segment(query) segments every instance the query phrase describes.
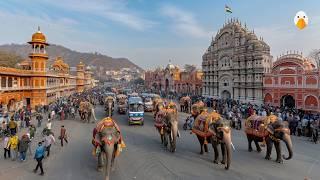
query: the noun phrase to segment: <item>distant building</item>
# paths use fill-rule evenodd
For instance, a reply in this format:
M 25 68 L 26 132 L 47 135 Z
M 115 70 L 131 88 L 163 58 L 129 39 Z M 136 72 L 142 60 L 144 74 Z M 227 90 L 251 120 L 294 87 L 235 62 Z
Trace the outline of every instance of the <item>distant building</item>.
M 29 59 L 23 61 L 20 64 L 21 69 L 2 67 L 0 67 L 0 101 L 2 105 L 6 105 L 9 111 L 16 109 L 19 106 L 27 105 L 33 107 L 37 105 L 43 105 L 48 104 L 56 100 L 56 98 L 69 95 L 76 92 L 81 92 L 94 86 L 92 76 L 90 69 L 86 69 L 84 64 L 82 62 L 76 66 L 76 75 L 71 75 L 69 65 L 65 63 L 61 57 L 57 57 L 53 64 L 50 66 L 47 62 L 49 58 L 46 49 L 49 45 L 46 41 L 45 35 L 40 30 L 32 35 L 32 39 L 29 43 L 31 48 L 30 49 Z
M 273 64 L 271 71 L 265 74 L 264 80 L 264 92 L 263 90 L 264 100 L 265 104 L 281 107 L 294 107 L 305 110 L 310 111 L 320 111 L 319 101 L 320 95 L 320 70 L 316 67 L 316 63 L 305 57 L 300 54 L 294 53 L 289 53 L 278 58 Z
M 202 71 L 196 69 L 191 72 L 189 72 L 182 70 L 177 66 L 172 65 L 174 64 L 169 63 L 166 67 L 167 68 L 158 68 L 152 71 L 146 71 L 144 75 L 145 77 L 145 84 L 146 88 L 155 92 L 172 93 L 184 94 L 195 95 L 201 95 L 202 89 Z
M 244 102 L 249 102 L 257 104 L 263 104 L 263 77 L 264 73 L 269 72 L 272 64 L 272 58 L 270 54 L 270 48 L 261 38 L 257 38 L 253 31 L 249 31 L 246 26 L 243 27 L 239 21 L 232 19 L 220 29 L 203 56 L 202 68 L 204 74 L 203 77 L 203 83 L 202 94 L 205 96 L 210 96 L 216 98 L 222 98 L 226 99 L 230 98 Z

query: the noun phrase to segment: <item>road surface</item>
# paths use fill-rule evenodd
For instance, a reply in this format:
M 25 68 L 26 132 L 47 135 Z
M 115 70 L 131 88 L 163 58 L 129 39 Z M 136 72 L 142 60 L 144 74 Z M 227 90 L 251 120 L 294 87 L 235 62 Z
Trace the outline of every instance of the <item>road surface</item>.
M 210 152 L 204 155 L 199 154 L 199 145 L 195 136 L 186 131 L 182 131 L 182 123 L 186 116 L 185 114 L 179 114 L 181 136 L 177 142 L 177 151 L 174 153 L 169 152 L 161 145 L 159 136 L 153 125 L 153 118 L 151 113 L 146 113 L 144 126 L 128 126 L 126 115 L 116 115 L 114 116 L 120 126 L 127 146 L 116 161 L 116 169 L 111 176 L 111 180 L 185 180 L 227 179 L 230 180 L 275 180 L 279 179 L 302 180 L 306 177 L 316 180 L 320 180 L 320 148 L 319 144 L 315 145 L 308 141 L 303 137 L 293 137 L 294 158 L 281 164 L 274 162 L 275 156 L 275 151 L 272 154 L 273 161 L 268 161 L 264 159 L 265 153 L 265 149 L 260 153 L 247 151 L 247 142 L 243 131 L 233 130 L 232 134 L 233 142 L 235 149 L 233 153 L 232 161 L 230 170 L 226 171 L 223 165 L 217 165 L 212 163 L 213 159 L 213 150 L 210 146 Z M 52 148 L 52 156 L 44 160 L 45 175 L 43 177 L 33 173 L 36 162 L 29 155 L 27 161 L 22 163 L 0 158 L 0 179 L 33 180 L 37 179 L 52 180 L 98 180 L 103 179 L 102 173 L 96 171 L 96 159 L 91 155 L 92 147 L 91 142 L 92 130 L 95 124 L 85 124 L 75 120 L 66 120 L 62 122 L 55 120 L 53 125 L 57 135 L 62 123 L 66 126 L 69 136 L 70 143 L 61 148 L 58 141 Z M 96 110 L 97 118 L 101 119 L 105 116 L 102 106 L 97 106 Z M 287 154 L 285 146 L 282 151 Z M 39 131 L 36 140 L 40 138 Z

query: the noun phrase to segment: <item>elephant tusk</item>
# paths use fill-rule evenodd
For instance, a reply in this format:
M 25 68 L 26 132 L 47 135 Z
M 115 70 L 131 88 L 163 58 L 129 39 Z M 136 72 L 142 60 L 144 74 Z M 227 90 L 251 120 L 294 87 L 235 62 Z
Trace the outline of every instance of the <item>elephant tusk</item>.
M 235 151 L 235 148 L 232 142 L 231 141 L 231 145 L 234 151 Z

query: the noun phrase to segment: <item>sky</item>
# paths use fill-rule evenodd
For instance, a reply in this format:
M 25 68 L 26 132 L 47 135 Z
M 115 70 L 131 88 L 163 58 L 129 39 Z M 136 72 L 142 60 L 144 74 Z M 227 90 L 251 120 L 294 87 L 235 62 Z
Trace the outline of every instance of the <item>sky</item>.
M 126 57 L 136 64 L 145 69 L 168 65 L 170 59 L 173 64 L 183 67 L 184 64 L 193 64 L 200 67 L 203 55 L 216 33 L 223 25 L 226 18 L 238 18 L 242 23 L 246 23 L 249 30 L 253 30 L 258 36 L 262 36 L 264 40 L 271 48 L 271 54 L 275 57 L 290 50 L 299 50 L 306 56 L 314 49 L 320 49 L 320 0 L 303 1 L 299 0 L 189 0 L 1 0 L 0 5 L 0 19 L 1 23 L 0 34 L 0 44 L 24 43 L 30 40 L 32 35 L 40 25 L 42 31 L 47 37 L 49 43 L 62 45 L 73 50 L 81 52 L 97 52 L 114 57 Z M 294 15 L 301 10 L 305 11 L 309 19 L 309 24 L 304 30 L 298 30 L 294 23 Z M 233 14 L 225 14 L 225 4 L 232 8 Z

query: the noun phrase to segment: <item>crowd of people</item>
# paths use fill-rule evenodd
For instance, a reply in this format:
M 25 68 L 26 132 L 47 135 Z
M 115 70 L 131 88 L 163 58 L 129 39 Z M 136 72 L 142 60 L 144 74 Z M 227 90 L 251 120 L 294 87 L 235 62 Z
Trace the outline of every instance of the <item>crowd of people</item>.
M 299 110 L 294 108 L 284 107 L 276 107 L 268 105 L 260 105 L 260 106 L 249 103 L 241 103 L 238 101 L 233 100 L 215 99 L 216 100 L 204 101 L 208 108 L 209 107 L 223 115 L 228 119 L 232 120 L 236 119 L 238 121 L 245 119 L 255 113 L 260 116 L 266 116 L 272 114 L 277 116 L 279 121 L 286 121 L 290 130 L 291 135 L 302 136 L 308 137 L 317 144 L 318 138 L 318 134 L 320 127 L 320 114 L 318 113 Z
M 34 170 L 35 174 L 40 167 L 41 172 L 40 175 L 44 175 L 44 172 L 42 162 L 44 158 L 50 156 L 51 146 L 56 143 L 56 138 L 52 129 L 52 123 L 59 120 L 62 121 L 66 119 L 75 119 L 81 101 L 88 101 L 95 105 L 98 100 L 98 96 L 95 95 L 98 90 L 95 89 L 88 91 L 86 91 L 80 94 L 76 93 L 67 97 L 58 98 L 53 102 L 48 105 L 39 105 L 32 109 L 28 106 L 21 107 L 12 112 L 8 112 L 1 103 L 0 108 L 0 113 L 3 117 L 0 129 L 0 137 L 2 141 L 4 159 L 10 159 L 13 161 L 19 161 L 23 162 L 27 160 L 27 154 L 32 155 L 33 153 L 31 148 L 33 143 L 37 144 L 33 158 L 37 161 L 37 165 Z M 64 142 L 68 144 L 67 132 L 66 128 L 62 124 L 58 138 L 62 147 L 64 146 Z M 42 126 L 43 129 L 38 137 L 36 137 L 36 133 Z M 43 127 L 42 123 L 43 121 L 47 122 Z

